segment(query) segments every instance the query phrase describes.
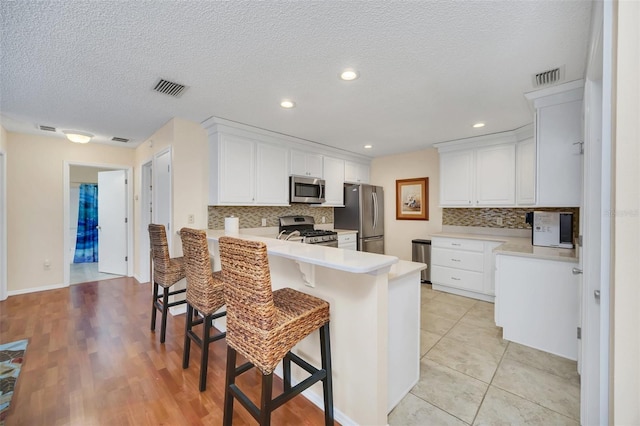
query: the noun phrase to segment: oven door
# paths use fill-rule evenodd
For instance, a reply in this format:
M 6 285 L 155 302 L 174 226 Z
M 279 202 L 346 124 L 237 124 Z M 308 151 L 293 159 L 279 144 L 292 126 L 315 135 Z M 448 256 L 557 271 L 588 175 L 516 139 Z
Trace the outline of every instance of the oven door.
M 314 245 L 319 245 L 329 247 L 338 247 L 338 240 L 334 240 L 330 241 L 327 241 L 315 243 L 310 243 Z

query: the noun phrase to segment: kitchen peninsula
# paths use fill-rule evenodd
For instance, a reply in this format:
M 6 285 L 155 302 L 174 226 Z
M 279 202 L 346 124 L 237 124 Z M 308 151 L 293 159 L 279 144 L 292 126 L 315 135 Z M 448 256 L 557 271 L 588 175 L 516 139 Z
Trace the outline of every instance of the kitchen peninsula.
M 267 246 L 273 289 L 288 287 L 328 300 L 331 307 L 331 338 L 334 396 L 336 420 L 343 424 L 387 425 L 387 413 L 406 395 L 419 378 L 420 273 L 425 264 L 400 260 L 396 257 L 286 241 L 240 233 L 232 236 L 264 242 Z M 315 365 L 320 363 L 319 338 L 315 332 L 295 347 L 293 351 Z M 218 237 L 226 235 L 224 231 L 208 230 L 208 237 L 214 260 L 214 269 L 219 269 Z M 322 387 L 316 384 L 303 394 L 310 400 L 322 408 Z M 294 370 L 294 380 L 300 380 L 305 376 L 296 374 Z M 216 328 L 224 328 L 224 324 L 216 322 Z

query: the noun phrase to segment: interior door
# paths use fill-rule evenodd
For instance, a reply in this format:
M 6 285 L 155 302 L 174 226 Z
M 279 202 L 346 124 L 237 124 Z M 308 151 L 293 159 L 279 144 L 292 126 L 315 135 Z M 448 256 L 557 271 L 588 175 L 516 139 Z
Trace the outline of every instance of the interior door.
M 126 170 L 116 170 L 98 173 L 98 241 L 99 259 L 98 266 L 99 272 L 120 275 L 127 275 L 127 235 Z

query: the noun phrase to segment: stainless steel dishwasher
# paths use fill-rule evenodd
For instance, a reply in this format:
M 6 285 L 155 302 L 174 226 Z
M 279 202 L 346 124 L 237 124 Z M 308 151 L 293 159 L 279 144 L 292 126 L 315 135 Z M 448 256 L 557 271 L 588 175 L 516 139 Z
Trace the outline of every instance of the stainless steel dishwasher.
M 412 242 L 412 261 L 416 262 L 425 263 L 427 266 L 427 268 L 421 271 L 421 282 L 431 284 L 431 276 L 430 272 L 431 266 L 431 240 L 419 239 L 413 239 Z

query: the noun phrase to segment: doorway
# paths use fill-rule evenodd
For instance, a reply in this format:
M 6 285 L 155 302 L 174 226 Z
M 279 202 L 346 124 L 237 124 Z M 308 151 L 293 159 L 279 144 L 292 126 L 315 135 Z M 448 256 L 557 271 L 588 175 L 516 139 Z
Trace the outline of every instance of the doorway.
M 123 275 L 131 276 L 133 263 L 129 258 L 128 254 L 133 252 L 132 248 L 133 244 L 132 237 L 132 220 L 127 219 L 132 217 L 132 185 L 127 184 L 133 170 L 127 166 L 122 166 L 105 164 L 77 163 L 65 162 L 64 177 L 64 221 L 66 230 L 64 241 L 64 260 L 65 264 L 64 281 L 65 285 L 111 278 Z M 100 270 L 100 262 L 78 263 L 73 262 L 76 243 L 77 213 L 80 183 L 93 183 L 98 184 L 99 173 L 112 173 L 123 175 L 124 187 L 118 189 L 124 199 L 118 209 L 124 210 L 120 216 L 125 216 L 121 231 L 116 238 L 116 242 L 110 242 L 119 247 L 124 254 L 122 266 L 115 274 Z M 110 250 L 105 250 L 109 257 L 113 255 Z

